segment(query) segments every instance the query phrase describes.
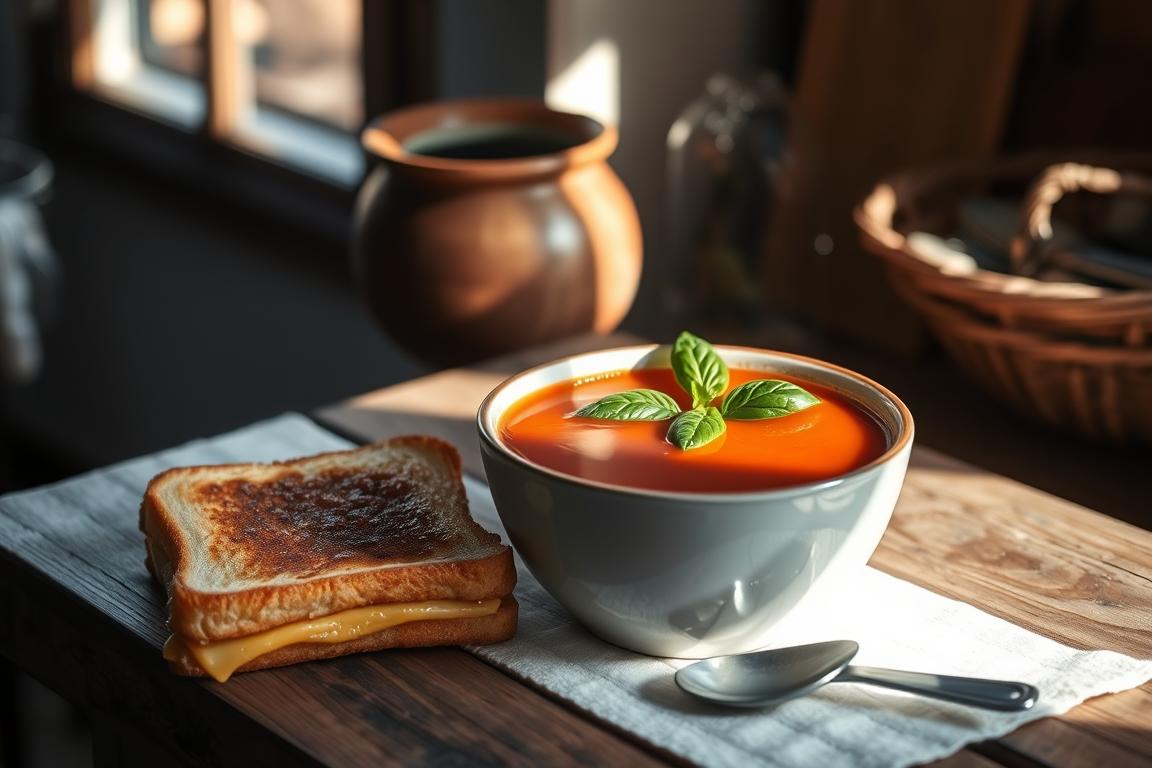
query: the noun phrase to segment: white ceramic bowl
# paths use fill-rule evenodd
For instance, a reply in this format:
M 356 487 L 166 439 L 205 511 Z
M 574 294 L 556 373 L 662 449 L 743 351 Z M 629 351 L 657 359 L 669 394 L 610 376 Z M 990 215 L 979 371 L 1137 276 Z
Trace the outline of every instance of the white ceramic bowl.
M 496 507 L 515 548 L 538 581 L 587 628 L 612 643 L 650 655 L 695 658 L 749 651 L 770 643 L 773 626 L 818 588 L 865 565 L 884 533 L 902 485 L 912 445 L 913 420 L 906 406 L 887 389 L 854 372 L 809 358 L 755 349 L 717 346 L 728 367 L 770 371 L 786 378 L 791 375 L 831 388 L 868 410 L 886 430 L 889 447 L 876 461 L 830 480 L 774 490 L 710 494 L 645 490 L 585 480 L 538 465 L 514 453 L 499 438 L 499 424 L 508 407 L 544 386 L 578 377 L 636 367 L 669 367 L 668 347 L 643 346 L 614 349 L 564 358 L 513 376 L 490 393 L 477 413 L 482 456 Z

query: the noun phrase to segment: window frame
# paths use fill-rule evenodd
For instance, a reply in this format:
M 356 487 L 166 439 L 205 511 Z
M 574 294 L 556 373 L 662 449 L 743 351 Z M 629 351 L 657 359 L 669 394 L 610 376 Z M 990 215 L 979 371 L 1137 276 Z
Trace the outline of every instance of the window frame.
M 94 52 L 90 43 L 91 0 L 65 0 L 60 7 L 57 95 L 50 121 L 55 132 L 67 141 L 107 155 L 111 159 L 139 165 L 193 189 L 329 239 L 343 241 L 350 235 L 353 202 L 359 182 L 346 186 L 259 155 L 246 147 L 236 131 L 235 93 L 228 93 L 229 46 L 218 30 L 229 21 L 225 12 L 230 0 L 207 0 L 204 42 L 206 115 L 192 130 L 131 106 L 130 99 L 95 83 Z M 436 79 L 435 24 L 438 3 L 400 0 L 360 0 L 362 15 L 361 73 L 363 81 L 363 112 L 368 118 L 402 105 L 433 97 Z

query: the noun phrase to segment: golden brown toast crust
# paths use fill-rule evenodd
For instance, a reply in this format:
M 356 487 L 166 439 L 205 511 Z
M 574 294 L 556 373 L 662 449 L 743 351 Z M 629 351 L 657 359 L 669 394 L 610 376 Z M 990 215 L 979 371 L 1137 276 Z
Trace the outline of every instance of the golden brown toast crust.
M 519 606 L 512 596 L 504 598 L 497 612 L 488 616 L 468 618 L 417 621 L 391 627 L 380 632 L 338 644 L 304 643 L 285 647 L 259 657 L 240 667 L 235 673 L 251 671 L 337 657 L 353 653 L 368 652 L 388 649 L 456 645 L 484 645 L 502 642 L 512 637 L 516 628 Z M 189 652 L 185 651 L 177 659 L 169 662 L 171 669 L 178 674 L 189 676 L 207 676 Z
M 511 549 L 472 520 L 461 480 L 459 455 L 451 445 L 432 437 L 412 435 L 358 448 L 270 464 L 178 468 L 160 474 L 150 482 L 141 507 L 140 526 L 146 535 L 149 569 L 166 588 L 170 601 L 171 631 L 193 642 L 229 639 L 363 605 L 432 600 L 482 601 L 509 595 L 516 581 Z M 188 584 L 197 545 L 202 559 L 230 558 L 226 567 L 243 570 L 244 580 L 258 585 L 232 591 L 195 589 Z M 190 542 L 175 513 L 165 507 L 165 492 L 175 483 L 185 483 L 195 508 L 204 507 L 210 539 Z M 417 460 L 396 462 L 396 468 L 369 460 L 391 451 Z M 287 572 L 289 579 L 266 587 L 259 583 Z M 358 460 L 369 467 L 358 481 L 354 473 Z M 257 482 L 244 476 L 249 467 Z M 328 576 L 337 565 L 344 569 Z
M 431 524 L 427 516 L 418 513 L 424 501 L 418 481 L 396 473 L 368 472 L 352 468 L 333 468 L 308 476 L 298 472 L 286 472 L 270 482 L 255 482 L 243 479 L 201 483 L 190 491 L 191 500 L 211 511 L 215 536 L 209 547 L 214 560 L 237 554 L 244 560 L 243 568 L 250 578 L 275 578 L 285 573 L 307 575 L 329 571 L 333 562 L 371 567 L 388 562 L 410 562 L 431 559 L 450 547 L 451 532 Z M 400 514 L 410 509 L 417 514 Z

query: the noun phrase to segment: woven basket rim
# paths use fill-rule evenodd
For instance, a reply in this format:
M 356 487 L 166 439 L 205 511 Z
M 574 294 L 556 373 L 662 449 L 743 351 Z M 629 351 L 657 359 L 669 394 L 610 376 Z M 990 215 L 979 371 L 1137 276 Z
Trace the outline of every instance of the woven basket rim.
M 915 307 L 931 324 L 941 323 L 945 326 L 941 331 L 949 335 L 965 337 L 969 340 L 1022 353 L 1034 358 L 1070 363 L 1152 368 L 1152 348 L 1137 348 L 1108 345 L 1093 345 L 1066 340 L 1058 340 L 1032 331 L 1004 328 L 990 323 L 966 310 L 946 304 L 909 288 L 897 285 L 897 289 L 903 298 Z
M 891 266 L 917 275 L 922 288 L 931 292 L 935 284 L 952 287 L 950 293 L 965 291 L 972 300 L 997 304 L 1009 303 L 1041 312 L 1055 304 L 1065 308 L 1071 303 L 1090 305 L 1097 309 L 1140 310 L 1152 321 L 1152 290 L 1136 289 L 1114 289 L 1077 282 L 1042 281 L 1029 277 L 1007 274 L 977 267 L 970 272 L 958 273 L 947 272 L 908 244 L 906 236 L 895 229 L 893 222 L 901 208 L 900 189 L 930 189 L 951 180 L 964 179 L 996 178 L 996 170 L 1017 167 L 1023 164 L 1044 162 L 1036 154 L 1012 158 L 991 160 L 974 166 L 946 165 L 904 170 L 881 179 L 853 209 L 853 217 L 866 248 Z M 1095 157 L 1093 162 L 1104 162 L 1103 157 Z M 1142 156 L 1146 162 L 1152 163 L 1152 157 Z

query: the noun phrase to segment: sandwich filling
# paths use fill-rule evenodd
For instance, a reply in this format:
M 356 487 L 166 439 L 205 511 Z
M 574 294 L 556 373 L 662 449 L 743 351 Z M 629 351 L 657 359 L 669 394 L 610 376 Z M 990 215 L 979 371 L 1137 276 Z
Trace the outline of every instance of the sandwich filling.
M 497 612 L 502 601 L 498 598 L 484 601 L 430 601 L 376 605 L 350 609 L 315 619 L 304 620 L 243 637 L 204 643 L 188 641 L 175 635 L 169 638 L 164 647 L 164 658 L 175 661 L 187 650 L 203 670 L 219 682 L 225 682 L 237 669 L 259 657 L 288 646 L 304 643 L 342 643 L 373 634 L 397 625 L 424 620 L 440 620 L 488 616 Z

